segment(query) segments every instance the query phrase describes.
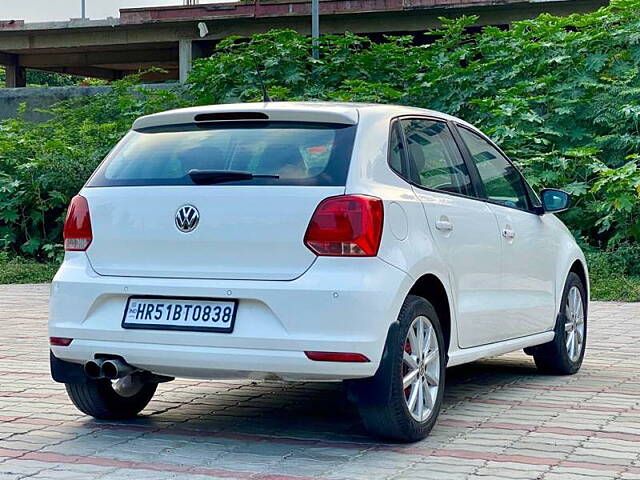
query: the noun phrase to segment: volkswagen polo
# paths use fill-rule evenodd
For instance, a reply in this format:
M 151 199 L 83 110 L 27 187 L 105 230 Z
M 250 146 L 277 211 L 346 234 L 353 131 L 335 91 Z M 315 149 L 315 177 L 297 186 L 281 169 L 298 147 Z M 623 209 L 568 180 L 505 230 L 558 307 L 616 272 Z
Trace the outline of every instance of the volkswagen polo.
M 49 327 L 52 377 L 65 385 L 72 402 L 84 413 L 102 419 L 135 417 L 150 402 L 158 384 L 176 377 L 278 379 L 289 381 L 344 381 L 367 429 L 376 436 L 399 441 L 415 441 L 428 435 L 441 407 L 447 367 L 520 349 L 531 355 L 541 372 L 572 375 L 580 368 L 585 350 L 589 285 L 584 255 L 555 213 L 569 208 L 569 194 L 550 188 L 537 195 L 503 152 L 478 129 L 458 118 L 419 108 L 361 104 L 276 102 L 272 103 L 208 106 L 167 112 L 139 118 L 71 202 L 64 227 L 65 259 L 52 284 Z

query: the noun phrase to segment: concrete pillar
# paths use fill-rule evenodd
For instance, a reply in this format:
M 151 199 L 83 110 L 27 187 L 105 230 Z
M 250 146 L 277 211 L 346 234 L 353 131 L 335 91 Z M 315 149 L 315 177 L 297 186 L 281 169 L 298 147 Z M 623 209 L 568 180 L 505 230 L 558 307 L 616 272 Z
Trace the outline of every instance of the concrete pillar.
M 19 61 L 19 57 L 16 55 L 12 55 L 11 62 L 5 67 L 6 79 L 6 88 L 17 88 L 26 86 L 26 69 L 20 66 Z
M 193 60 L 202 56 L 202 50 L 198 43 L 191 40 L 179 40 L 179 75 L 180 83 L 184 84 L 187 80 L 190 72 L 192 70 Z

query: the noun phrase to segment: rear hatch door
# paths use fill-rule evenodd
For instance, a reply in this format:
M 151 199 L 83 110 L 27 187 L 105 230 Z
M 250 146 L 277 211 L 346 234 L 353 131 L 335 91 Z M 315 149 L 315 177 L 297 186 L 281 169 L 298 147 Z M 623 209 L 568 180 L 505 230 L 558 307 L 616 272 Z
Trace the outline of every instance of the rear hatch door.
M 188 278 L 289 280 L 298 277 L 314 262 L 315 255 L 302 243 L 306 227 L 318 203 L 324 198 L 344 193 L 344 187 L 254 186 L 217 186 L 88 188 L 82 193 L 89 201 L 94 239 L 87 253 L 95 271 L 101 275 Z M 176 215 L 182 206 L 193 206 L 199 211 L 199 223 L 191 232 L 185 233 L 176 226 Z
M 192 124 L 151 128 L 131 132 L 114 150 L 97 171 L 82 192 L 89 204 L 94 239 L 87 252 L 90 261 L 97 274 L 112 276 L 270 280 L 292 280 L 303 274 L 317 257 L 303 244 L 305 231 L 316 207 L 326 197 L 343 194 L 356 127 L 351 125 L 303 122 L 217 122 L 205 125 Z M 249 179 L 196 184 L 193 171 L 206 172 L 246 172 L 259 177 Z M 198 217 L 191 229 L 192 214 Z M 185 211 L 187 224 L 184 229 Z

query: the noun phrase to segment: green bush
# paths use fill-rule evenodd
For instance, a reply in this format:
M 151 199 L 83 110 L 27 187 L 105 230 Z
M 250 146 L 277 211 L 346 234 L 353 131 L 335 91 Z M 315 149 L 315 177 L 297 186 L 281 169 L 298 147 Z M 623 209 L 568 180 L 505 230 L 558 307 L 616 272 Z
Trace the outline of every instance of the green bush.
M 51 281 L 58 267 L 58 263 L 43 263 L 18 257 L 10 258 L 7 252 L 0 252 L 0 285 L 4 284 L 29 283 L 43 283 Z
M 597 300 L 640 301 L 640 245 L 635 245 L 624 244 L 615 250 L 601 251 L 587 248 L 586 253 L 590 270 L 592 298 Z
M 77 193 L 103 158 L 126 132 L 137 117 L 182 105 L 183 100 L 176 92 L 168 90 L 153 90 L 134 86 L 138 81 L 138 76 L 114 83 L 112 92 L 94 97 L 84 97 L 60 103 L 51 109 L 52 119 L 42 124 L 32 124 L 19 118 L 0 122 L 0 249 L 39 259 L 58 259 L 61 251 L 61 232 L 64 214 L 70 198 Z

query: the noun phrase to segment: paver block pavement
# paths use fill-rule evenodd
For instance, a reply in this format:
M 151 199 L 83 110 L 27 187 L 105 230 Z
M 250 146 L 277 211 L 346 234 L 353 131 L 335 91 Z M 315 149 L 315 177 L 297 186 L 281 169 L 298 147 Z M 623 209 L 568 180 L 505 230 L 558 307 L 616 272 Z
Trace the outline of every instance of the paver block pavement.
M 49 287 L 45 285 L 0 286 L 0 480 L 37 479 L 173 479 L 198 480 L 206 478 L 272 480 L 341 479 L 529 479 L 550 480 L 595 479 L 640 480 L 640 304 L 591 303 L 587 357 L 580 374 L 564 377 L 539 375 L 530 357 L 518 352 L 449 369 L 442 414 L 430 437 L 412 445 L 397 445 L 378 442 L 368 437 L 340 384 L 176 380 L 159 386 L 157 395 L 138 420 L 102 423 L 80 414 L 71 404 L 62 385 L 54 383 L 49 376 L 46 324 Z

